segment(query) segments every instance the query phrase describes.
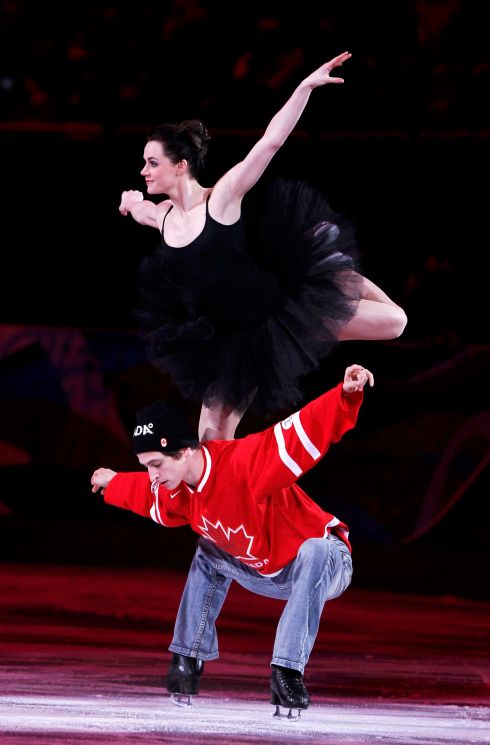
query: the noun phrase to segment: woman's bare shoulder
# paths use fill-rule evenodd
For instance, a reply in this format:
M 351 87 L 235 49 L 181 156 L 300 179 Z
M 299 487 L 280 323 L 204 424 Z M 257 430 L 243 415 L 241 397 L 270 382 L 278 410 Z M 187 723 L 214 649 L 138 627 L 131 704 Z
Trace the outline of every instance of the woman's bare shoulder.
M 171 199 L 166 199 L 156 204 L 156 207 L 158 211 L 163 211 L 164 213 L 172 206 L 172 202 Z

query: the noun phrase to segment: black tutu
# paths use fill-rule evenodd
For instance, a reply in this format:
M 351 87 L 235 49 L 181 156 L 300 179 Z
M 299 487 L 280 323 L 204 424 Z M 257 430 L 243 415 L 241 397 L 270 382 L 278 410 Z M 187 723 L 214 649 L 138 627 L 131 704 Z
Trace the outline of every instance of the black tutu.
M 233 226 L 221 226 L 208 215 L 203 233 L 187 247 L 175 249 L 164 243 L 142 261 L 139 272 L 137 317 L 149 360 L 168 375 L 183 397 L 209 406 L 220 403 L 242 412 L 249 408 L 261 416 L 297 406 L 302 401 L 301 378 L 318 368 L 320 361 L 336 347 L 338 332 L 355 314 L 359 303 L 362 280 L 359 271 L 359 254 L 353 225 L 341 215 L 333 211 L 323 195 L 303 182 L 275 179 L 248 193 L 243 202 L 242 220 Z

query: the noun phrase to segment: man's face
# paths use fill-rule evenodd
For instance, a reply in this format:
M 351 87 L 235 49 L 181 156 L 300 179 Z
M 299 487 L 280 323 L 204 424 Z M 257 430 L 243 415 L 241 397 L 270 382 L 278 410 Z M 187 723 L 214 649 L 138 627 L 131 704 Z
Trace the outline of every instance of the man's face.
M 147 468 L 150 480 L 152 483 L 156 481 L 169 490 L 175 489 L 184 479 L 187 469 L 187 462 L 189 451 L 187 448 L 180 451 L 180 457 L 170 456 L 157 451 L 151 452 L 141 453 L 137 455 L 140 464 Z

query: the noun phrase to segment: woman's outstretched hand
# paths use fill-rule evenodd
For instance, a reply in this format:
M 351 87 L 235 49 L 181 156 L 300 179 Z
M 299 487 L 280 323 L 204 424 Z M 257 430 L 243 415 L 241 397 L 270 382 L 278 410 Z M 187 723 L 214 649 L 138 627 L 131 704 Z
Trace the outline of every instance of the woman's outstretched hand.
M 123 216 L 127 216 L 128 213 L 135 204 L 144 200 L 143 192 L 136 190 L 128 190 L 122 192 L 121 201 L 119 207 L 119 211 Z
M 351 53 L 346 51 L 335 57 L 328 62 L 325 63 L 303 80 L 303 84 L 312 88 L 312 89 L 329 83 L 336 83 L 334 84 L 344 83 L 344 79 L 340 77 L 332 77 L 330 73 L 336 68 L 339 67 L 351 57 Z

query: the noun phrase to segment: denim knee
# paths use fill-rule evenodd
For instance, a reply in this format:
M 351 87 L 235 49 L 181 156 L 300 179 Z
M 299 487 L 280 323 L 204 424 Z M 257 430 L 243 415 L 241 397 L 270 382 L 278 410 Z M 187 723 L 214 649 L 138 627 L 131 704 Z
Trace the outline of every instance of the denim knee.
M 320 563 L 326 562 L 330 553 L 331 545 L 327 539 L 323 538 L 309 538 L 300 547 L 298 554 L 302 559 L 306 559 L 310 562 L 313 561 L 317 561 Z
M 305 569 L 312 581 L 320 581 L 324 587 L 326 600 L 340 595 L 348 586 L 352 578 L 352 562 L 349 550 L 341 539 L 335 538 L 311 538 L 303 543 L 298 553 L 301 564 Z

